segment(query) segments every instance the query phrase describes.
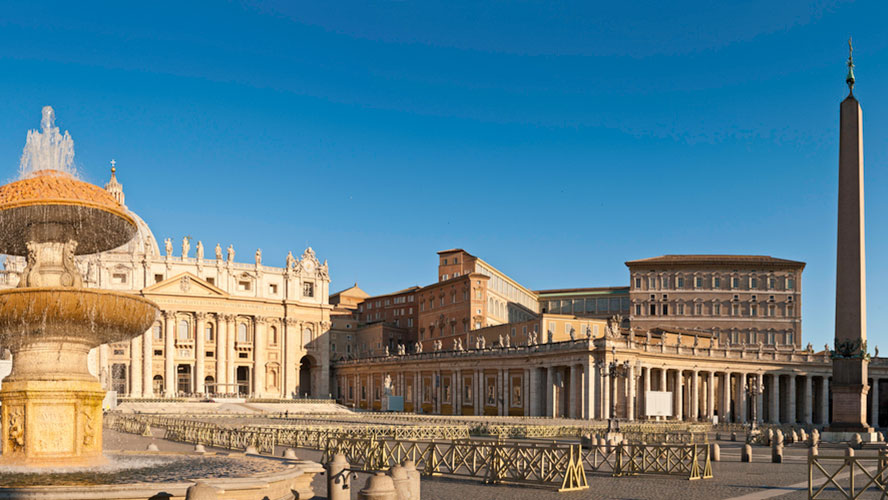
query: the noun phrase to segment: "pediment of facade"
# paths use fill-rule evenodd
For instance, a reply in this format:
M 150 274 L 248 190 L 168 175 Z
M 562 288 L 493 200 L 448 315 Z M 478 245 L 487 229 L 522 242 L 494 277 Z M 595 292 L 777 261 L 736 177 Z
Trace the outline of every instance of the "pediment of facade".
M 178 295 L 212 297 L 229 297 L 228 293 L 200 278 L 188 272 L 184 272 L 152 285 L 142 290 L 145 295 Z

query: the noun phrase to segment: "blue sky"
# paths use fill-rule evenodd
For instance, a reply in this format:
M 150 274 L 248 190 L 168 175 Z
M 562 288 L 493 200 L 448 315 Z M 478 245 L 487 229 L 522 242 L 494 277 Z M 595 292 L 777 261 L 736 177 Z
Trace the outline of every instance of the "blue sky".
M 838 103 L 848 93 L 844 83 L 847 36 L 854 35 L 858 95 L 864 109 L 870 345 L 883 342 L 888 296 L 888 175 L 885 171 L 888 117 L 888 39 L 883 25 L 888 9 L 884 2 L 569 2 L 565 1 L 465 2 L 425 1 L 205 3 L 191 2 L 130 4 L 3 2 L 0 25 L 0 153 L 9 180 L 15 176 L 27 128 L 38 128 L 42 105 L 54 105 L 60 126 L 75 137 L 76 163 L 88 181 L 105 183 L 110 159 L 115 157 L 129 206 L 147 221 L 159 239 L 190 235 L 210 246 L 232 243 L 245 261 L 261 246 L 266 264 L 282 263 L 288 250 L 298 254 L 309 243 L 330 264 L 333 290 L 357 282 L 372 294 L 435 281 L 437 249 L 465 247 L 533 289 L 629 284 L 624 261 L 669 253 L 755 253 L 805 261 L 803 337 L 819 346 L 832 338 L 834 307 Z

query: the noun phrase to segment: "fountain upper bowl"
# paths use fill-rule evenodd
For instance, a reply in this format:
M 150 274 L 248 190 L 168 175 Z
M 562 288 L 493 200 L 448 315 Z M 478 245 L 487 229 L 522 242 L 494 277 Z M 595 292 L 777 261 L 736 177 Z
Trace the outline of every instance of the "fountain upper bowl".
M 137 230 L 135 221 L 112 195 L 100 187 L 76 179 L 68 173 L 52 170 L 42 170 L 33 173 L 30 177 L 0 186 L 0 227 L 4 228 L 0 236 L 0 253 L 15 255 L 27 255 L 27 241 L 77 241 L 76 254 L 92 254 L 119 247 L 129 241 Z
M 12 347 L 43 341 L 65 340 L 86 344 L 90 347 L 127 340 L 148 330 L 157 317 L 158 307 L 148 299 L 127 293 L 84 288 L 27 287 L 0 290 L 0 344 Z

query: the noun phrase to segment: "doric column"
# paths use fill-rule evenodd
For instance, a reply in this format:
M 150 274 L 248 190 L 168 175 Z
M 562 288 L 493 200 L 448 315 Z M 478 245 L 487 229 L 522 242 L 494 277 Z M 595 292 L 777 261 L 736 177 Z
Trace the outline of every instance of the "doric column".
M 253 397 L 263 397 L 265 393 L 265 377 L 267 348 L 266 331 L 266 318 L 259 316 L 254 316 L 254 332 L 253 355 L 254 363 L 253 376 Z
M 613 377 L 608 376 L 606 365 L 601 367 L 602 372 L 601 381 L 601 411 L 600 411 L 602 419 L 608 419 L 614 417 L 611 413 L 611 406 L 610 399 L 613 395 L 611 390 L 611 386 Z
M 879 404 L 879 379 L 874 374 L 871 392 L 872 390 L 871 413 L 871 427 L 879 427 L 879 415 L 880 411 Z M 810 404 L 806 408 L 808 418 L 810 418 Z M 810 377 L 806 377 L 808 380 L 806 387 L 810 384 Z
M 597 381 L 596 379 L 597 371 L 594 360 L 591 356 L 587 356 L 583 368 L 583 400 L 584 404 L 583 415 L 583 419 L 591 420 L 595 418 L 595 409 L 596 393 L 595 389 Z
M 154 397 L 153 390 L 153 329 L 153 325 L 148 331 L 143 334 L 142 349 L 143 349 L 142 360 L 142 375 L 143 379 L 142 386 L 142 391 L 143 397 L 148 398 Z
M 455 381 L 451 383 L 451 388 L 453 396 L 453 415 L 462 415 L 462 389 L 461 370 L 457 368 L 454 373 Z
M 631 364 L 628 369 L 628 376 L 626 380 L 628 385 L 627 398 L 627 418 L 630 420 L 635 420 L 636 385 L 635 366 Z
M 740 402 L 736 406 L 738 413 L 736 421 L 740 423 L 745 423 L 748 421 L 747 412 L 747 373 L 740 373 L 738 376 L 738 386 L 736 398 Z
M 530 378 L 532 372 L 532 368 L 525 368 L 523 376 L 523 385 L 522 389 L 523 399 L 523 412 L 524 416 L 533 416 L 530 393 L 531 395 Z
M 676 411 L 676 419 L 680 421 L 684 420 L 684 409 L 683 407 L 684 403 L 683 399 L 684 383 L 682 369 L 677 369 L 675 375 L 675 380 L 674 384 L 675 390 L 675 394 L 674 398 Z
M 569 367 L 569 383 L 568 406 L 568 418 L 578 418 L 577 411 L 578 407 L 577 402 L 577 396 L 578 394 L 577 387 L 579 379 L 577 367 L 572 363 Z
M 813 416 L 812 409 L 813 411 L 812 398 L 813 391 L 812 384 L 812 377 L 807 374 L 803 376 L 803 410 L 802 414 L 803 424 L 813 424 Z
M 722 402 L 720 414 L 720 422 L 724 422 L 726 423 L 731 421 L 731 399 L 732 389 L 731 372 L 726 372 L 723 374 L 722 395 Z
M 780 418 L 779 411 L 780 405 L 779 374 L 774 373 L 770 376 L 771 385 L 769 397 L 769 423 L 776 424 L 780 423 Z
M 755 398 L 756 418 L 756 423 L 763 423 L 764 419 L 763 406 L 764 382 L 764 376 L 760 371 L 756 376 L 757 390 Z
M 205 331 L 206 313 L 198 312 L 196 316 L 195 349 L 195 381 L 196 393 L 201 394 L 206 393 L 205 384 L 205 339 Z
M 699 385 L 700 379 L 698 370 L 693 370 L 692 375 L 691 397 L 690 420 L 695 421 L 699 420 L 699 406 L 700 396 Z
M 643 419 L 647 417 L 648 408 L 647 407 L 647 396 L 651 390 L 651 367 L 643 367 L 643 378 L 642 397 L 641 401 L 643 401 L 642 407 L 644 411 L 639 414 L 639 418 Z
M 554 388 L 555 374 L 554 367 L 548 366 L 546 374 L 546 417 L 554 417 Z
M 128 379 L 129 384 L 128 396 L 133 397 L 138 397 L 142 395 L 142 365 L 141 361 L 142 355 L 142 336 L 136 336 L 130 340 L 130 373 Z
M 708 372 L 707 395 L 707 411 L 706 415 L 708 420 L 712 423 L 712 418 L 715 414 L 715 401 L 716 403 L 715 388 L 716 384 L 715 383 L 716 376 L 714 371 Z
M 215 376 L 216 380 L 216 393 L 228 393 L 228 388 L 223 384 L 227 383 L 225 366 L 228 358 L 227 343 L 227 323 L 223 320 L 222 315 L 216 313 L 215 318 L 216 344 L 215 348 L 216 364 Z
M 175 351 L 174 340 L 175 330 L 174 326 L 175 320 L 175 311 L 164 311 L 165 328 L 164 335 L 165 344 L 164 355 L 164 397 L 176 397 L 176 384 Z
M 667 371 L 665 367 L 664 367 L 660 369 L 659 387 L 658 390 L 661 391 L 666 391 L 667 389 Z
M 820 407 L 819 409 L 820 413 L 820 423 L 825 425 L 830 423 L 829 408 L 829 379 L 827 375 L 822 376 Z
M 539 384 L 538 379 L 538 372 L 537 368 L 533 367 L 528 369 L 527 368 L 528 377 L 527 381 L 528 387 L 528 397 L 526 405 L 529 409 L 528 416 L 540 416 L 539 405 L 539 399 L 538 388 Z
M 796 375 L 790 373 L 788 383 L 788 403 L 787 407 L 788 417 L 785 423 L 794 424 L 797 422 L 797 409 L 796 400 L 797 396 L 796 385 Z

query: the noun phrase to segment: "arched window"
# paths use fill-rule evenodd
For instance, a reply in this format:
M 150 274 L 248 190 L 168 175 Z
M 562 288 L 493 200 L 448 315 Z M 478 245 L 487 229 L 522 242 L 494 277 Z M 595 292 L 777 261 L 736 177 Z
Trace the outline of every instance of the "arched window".
M 163 330 L 161 325 L 160 324 L 156 324 L 153 328 L 153 339 L 156 341 L 162 341 L 164 337 L 163 336 Z
M 213 324 L 209 322 L 207 322 L 205 328 L 205 340 L 211 342 L 215 341 L 214 340 L 214 333 Z
M 303 346 L 307 345 L 311 342 L 312 338 L 312 332 L 311 328 L 305 328 L 303 332 L 302 339 Z
M 247 325 L 244 323 L 239 323 L 237 329 L 237 342 L 248 342 L 247 329 Z
M 269 343 L 272 345 L 277 345 L 278 341 L 278 332 L 276 326 L 271 326 L 269 329 Z
M 183 319 L 179 321 L 178 326 L 177 338 L 180 340 L 190 340 L 190 330 L 188 321 Z

